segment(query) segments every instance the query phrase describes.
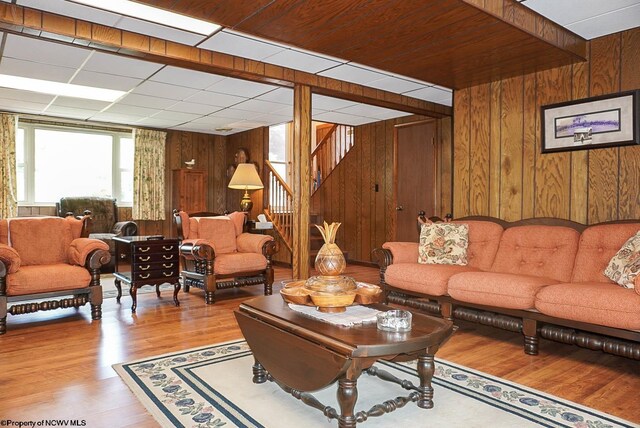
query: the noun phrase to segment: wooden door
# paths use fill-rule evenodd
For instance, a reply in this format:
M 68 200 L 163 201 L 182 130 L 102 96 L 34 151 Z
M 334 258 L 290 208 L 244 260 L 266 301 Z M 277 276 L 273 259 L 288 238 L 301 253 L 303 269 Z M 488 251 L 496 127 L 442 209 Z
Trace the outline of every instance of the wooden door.
M 173 199 L 172 203 L 174 208 L 180 209 L 188 213 L 201 212 L 207 211 L 206 201 L 207 183 L 207 171 L 199 170 L 177 169 L 179 170 L 173 170 Z
M 428 217 L 436 215 L 436 179 L 437 175 L 436 148 L 436 125 L 434 120 L 399 126 L 395 128 L 394 157 L 394 163 L 396 191 L 394 196 L 396 213 L 395 241 L 408 242 L 416 242 L 418 238 L 416 220 L 419 212 L 424 211 Z

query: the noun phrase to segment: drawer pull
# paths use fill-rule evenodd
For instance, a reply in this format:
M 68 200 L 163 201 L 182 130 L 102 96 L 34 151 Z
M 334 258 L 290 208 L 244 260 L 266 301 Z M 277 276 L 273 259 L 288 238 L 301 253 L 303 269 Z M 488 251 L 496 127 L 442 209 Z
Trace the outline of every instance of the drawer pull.
M 145 248 L 139 248 L 139 251 L 144 253 L 148 252 L 151 248 L 152 247 L 147 247 Z
M 141 257 L 140 255 L 139 259 L 140 261 L 145 262 L 150 260 L 151 256 Z
M 140 269 L 144 271 L 148 270 L 149 268 L 150 270 L 151 265 L 148 265 L 144 266 L 140 266 Z
M 170 268 L 172 268 L 174 264 L 172 263 L 168 264 L 164 264 L 164 262 L 162 266 L 167 269 Z
M 152 274 L 148 273 L 144 275 L 139 275 L 139 278 L 142 279 L 146 279 L 150 277 L 151 275 Z
M 175 247 L 172 245 L 170 246 L 164 246 L 162 247 L 165 251 L 169 251 L 173 249 Z
M 162 255 L 163 259 L 167 260 L 171 260 L 173 257 L 173 255 L 163 255 L 163 257 Z
M 173 276 L 173 272 L 172 271 L 168 273 L 163 272 L 162 274 L 164 275 L 162 276 L 169 277 Z

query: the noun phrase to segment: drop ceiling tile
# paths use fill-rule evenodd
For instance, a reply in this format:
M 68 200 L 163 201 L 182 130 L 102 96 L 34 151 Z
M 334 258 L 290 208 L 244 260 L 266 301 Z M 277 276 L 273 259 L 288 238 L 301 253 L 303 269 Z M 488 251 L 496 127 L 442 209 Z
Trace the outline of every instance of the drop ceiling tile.
M 565 0 L 561 1 L 549 0 L 527 0 L 521 3 L 527 7 L 536 11 L 542 15 L 562 25 L 566 25 L 601 15 L 633 5 L 638 3 L 638 0 L 615 0 L 611 1 L 593 0 Z M 636 27 L 640 21 L 636 20 Z M 611 32 L 616 32 L 621 30 L 615 30 Z
M 145 79 L 164 66 L 161 64 L 124 57 L 113 54 L 98 52 L 94 52 L 82 69 L 87 71 L 91 71 L 142 79 Z
M 217 93 L 206 91 L 200 91 L 195 94 L 185 99 L 186 102 L 191 102 L 219 107 L 222 108 L 231 106 L 244 101 L 249 98 L 232 95 Z
M 201 42 L 206 36 L 185 31 L 129 17 L 123 16 L 114 26 L 117 28 L 172 41 L 193 46 Z
M 179 120 L 182 122 L 187 122 L 201 117 L 203 115 L 171 111 L 167 111 L 165 110 L 153 115 L 153 118 L 168 120 Z
M 75 18 L 108 26 L 114 26 L 121 16 L 118 14 L 64 0 L 18 0 L 17 4 L 28 7 Z
M 132 89 L 142 82 L 142 80 L 133 78 L 109 74 L 93 72 L 91 71 L 80 71 L 74 78 L 71 83 L 75 84 L 122 91 L 128 91 Z
M 138 121 L 144 118 L 143 116 L 127 115 L 123 114 L 119 114 L 104 112 L 106 113 L 99 113 L 91 117 L 90 119 L 102 122 L 118 123 L 125 124 L 134 124 Z
M 315 55 L 304 53 L 295 49 L 288 49 L 279 52 L 262 60 L 265 61 L 264 62 L 307 72 L 314 74 L 333 67 L 340 65 L 341 63 Z
M 30 61 L 20 60 L 8 57 L 4 57 L 0 63 L 0 73 L 5 74 L 30 78 L 39 79 L 63 83 L 67 83 L 74 74 L 77 69 L 46 64 L 37 63 Z
M 316 108 L 328 111 L 336 110 L 348 107 L 357 104 L 357 103 L 347 100 L 320 95 L 312 94 L 312 108 Z
M 279 103 L 292 106 L 293 104 L 293 90 L 286 88 L 279 88 L 259 96 L 257 99 L 267 101 Z
M 87 110 L 88 109 L 75 108 L 63 106 L 58 106 L 52 105 L 47 108 L 44 114 L 55 116 L 59 116 L 77 119 L 81 120 L 85 120 L 97 113 L 97 111 Z
M 341 124 L 350 125 L 359 125 L 365 123 L 374 122 L 378 120 L 376 119 L 363 117 L 332 111 L 330 112 L 322 113 L 318 115 L 313 116 L 313 120 L 325 122 Z
M 145 118 L 138 121 L 137 124 L 140 125 L 155 127 L 162 128 L 170 128 L 184 123 L 184 121 L 176 120 L 160 119 L 153 117 Z
M 267 123 L 271 125 L 276 124 L 284 123 L 292 121 L 293 119 L 292 115 L 288 116 L 287 115 L 273 114 L 265 114 L 263 115 L 256 115 L 253 119 L 257 121 L 262 121 Z
M 215 112 L 207 117 L 218 117 L 230 119 L 243 120 L 247 120 L 252 118 L 258 115 L 257 113 L 248 111 L 240 110 L 233 108 L 228 108 Z
M 14 112 L 20 112 L 33 113 L 40 114 L 47 106 L 47 104 L 26 101 L 20 100 L 8 99 L 0 98 L 0 109 L 6 110 Z
M 567 25 L 568 29 L 578 34 L 587 39 L 593 39 L 605 35 L 633 28 L 640 26 L 640 4 L 631 6 L 587 19 Z
M 73 47 L 57 43 L 8 34 L 6 38 L 6 44 L 3 53 L 3 57 L 8 57 L 36 62 L 39 63 L 56 65 L 64 67 L 77 68 L 84 62 L 91 52 L 90 50 L 78 47 Z
M 222 30 L 203 42 L 197 47 L 201 48 L 260 61 L 286 49 L 286 48 L 269 43 L 264 42 L 250 37 L 237 34 L 233 34 L 226 30 Z
M 178 102 L 166 108 L 165 110 L 176 112 L 190 113 L 198 115 L 206 115 L 214 112 L 220 110 L 220 107 L 201 104 L 189 102 Z
M 144 107 L 140 107 L 121 104 L 117 103 L 118 104 L 114 104 L 103 112 L 109 114 L 117 114 L 137 116 L 140 118 L 147 117 L 159 113 L 159 110 Z
M 269 102 L 256 99 L 251 99 L 233 106 L 235 109 L 244 110 L 254 112 L 263 113 L 278 112 L 282 110 L 292 111 L 292 107 L 277 103 Z
M 366 85 L 371 82 L 387 77 L 387 75 L 349 64 L 344 64 L 317 74 L 319 75 L 359 84 Z
M 213 130 L 210 126 L 206 125 L 200 125 L 189 123 L 171 127 L 169 129 L 190 132 L 203 133 L 217 135 L 219 134 Z
M 30 102 L 35 103 L 47 105 L 54 99 L 53 95 L 39 93 L 35 92 L 31 92 L 8 88 L 0 88 L 0 98 L 4 99 Z
M 232 78 L 226 78 L 218 82 L 207 88 L 207 91 L 251 98 L 256 97 L 277 88 L 276 86 L 269 85 L 250 81 Z
M 408 113 L 394 110 L 365 104 L 356 104 L 356 105 L 344 108 L 337 111 L 337 112 L 377 119 L 380 120 L 384 120 L 404 116 L 412 113 Z
M 451 91 L 443 89 L 439 87 L 432 86 L 414 91 L 410 91 L 403 94 L 409 97 L 420 99 L 433 102 L 437 102 L 443 100 L 451 98 Z
M 205 116 L 194 120 L 188 123 L 196 126 L 207 127 L 212 128 L 225 126 L 232 122 L 236 120 L 236 119 L 220 117 L 216 116 L 208 115 L 210 116 Z
M 198 89 L 204 89 L 225 78 L 215 74 L 191 70 L 171 66 L 167 66 L 161 70 L 150 78 L 150 80 L 170 84 L 178 84 L 182 86 Z
M 254 120 L 244 120 L 246 121 L 243 121 L 233 122 L 228 125 L 235 130 L 239 128 L 246 129 L 252 129 L 266 126 L 270 125 L 268 123 L 264 121 Z
M 420 84 L 416 82 L 394 77 L 384 77 L 384 78 L 367 83 L 366 86 L 375 88 L 396 93 L 400 93 L 423 88 L 427 85 Z
M 197 93 L 198 91 L 192 88 L 182 87 L 184 86 L 171 85 L 164 83 L 146 81 L 134 89 L 132 93 L 172 99 L 179 101 L 181 101 Z
M 176 104 L 176 100 L 172 99 L 156 97 L 144 95 L 129 93 L 125 97 L 118 101 L 118 104 L 123 104 L 141 107 L 145 107 L 162 110 Z
M 85 109 L 94 111 L 100 111 L 108 106 L 112 103 L 101 101 L 59 96 L 54 99 L 53 106 L 68 107 L 79 109 Z

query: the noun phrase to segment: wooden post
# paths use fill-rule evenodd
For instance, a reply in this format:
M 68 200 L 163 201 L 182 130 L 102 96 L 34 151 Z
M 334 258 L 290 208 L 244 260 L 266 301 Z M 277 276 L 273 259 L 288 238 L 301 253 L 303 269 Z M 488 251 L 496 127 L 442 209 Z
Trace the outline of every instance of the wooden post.
M 311 89 L 308 85 L 295 84 L 294 89 L 294 107 L 293 154 L 293 250 L 292 258 L 293 278 L 306 280 L 309 276 L 309 257 L 310 199 L 311 176 L 310 167 L 311 139 Z

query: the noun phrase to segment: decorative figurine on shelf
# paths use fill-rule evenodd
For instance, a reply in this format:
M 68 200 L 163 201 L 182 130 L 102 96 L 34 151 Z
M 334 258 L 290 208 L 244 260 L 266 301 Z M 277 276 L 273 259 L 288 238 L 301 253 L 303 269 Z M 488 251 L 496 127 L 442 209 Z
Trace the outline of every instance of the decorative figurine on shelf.
M 193 168 L 195 164 L 195 159 L 192 158 L 190 161 L 186 161 L 184 162 L 187 167 L 187 169 L 193 169 Z

